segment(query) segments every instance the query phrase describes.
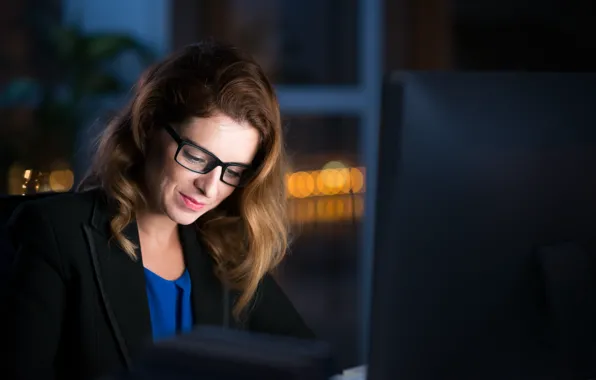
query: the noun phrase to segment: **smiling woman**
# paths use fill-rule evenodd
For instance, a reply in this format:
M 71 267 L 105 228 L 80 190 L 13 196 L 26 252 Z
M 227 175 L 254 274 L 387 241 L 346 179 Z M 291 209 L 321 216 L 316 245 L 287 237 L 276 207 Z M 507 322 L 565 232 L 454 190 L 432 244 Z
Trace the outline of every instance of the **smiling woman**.
M 250 180 L 251 166 L 259 144 L 259 132 L 246 123 L 239 123 L 224 114 L 219 113 L 209 118 L 191 118 L 180 127 L 184 136 L 190 136 L 182 138 L 175 129 L 167 125 L 159 133 L 159 138 L 154 140 L 152 148 L 156 154 L 149 154 L 150 159 L 145 168 L 145 179 L 149 188 L 158 189 L 148 201 L 152 208 L 163 212 L 172 220 L 185 225 L 193 222 L 204 213 L 213 209 L 232 194 L 236 187 L 244 186 Z M 227 158 L 227 162 L 223 162 L 213 151 L 221 157 Z
M 7 342 L 15 350 L 7 365 L 14 378 L 89 378 L 130 367 L 148 342 L 185 332 L 200 324 L 216 325 L 308 339 L 315 337 L 269 273 L 284 257 L 288 242 L 285 182 L 285 160 L 278 103 L 272 87 L 257 63 L 250 57 L 232 46 L 208 42 L 186 47 L 148 70 L 138 83 L 132 101 L 102 132 L 93 164 L 79 192 L 28 203 L 16 211 L 11 223 L 11 231 L 18 254 L 5 309 L 11 322 Z

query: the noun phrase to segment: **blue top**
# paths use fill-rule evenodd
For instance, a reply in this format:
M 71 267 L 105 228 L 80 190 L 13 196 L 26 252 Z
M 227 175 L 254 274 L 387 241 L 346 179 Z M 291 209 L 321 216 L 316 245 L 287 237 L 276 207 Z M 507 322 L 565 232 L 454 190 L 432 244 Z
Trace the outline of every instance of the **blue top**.
M 193 316 L 191 304 L 191 281 L 190 276 L 187 270 L 176 280 L 172 281 L 164 279 L 146 268 L 145 267 L 146 288 L 154 341 L 165 338 L 169 338 L 178 333 L 191 331 L 193 323 Z

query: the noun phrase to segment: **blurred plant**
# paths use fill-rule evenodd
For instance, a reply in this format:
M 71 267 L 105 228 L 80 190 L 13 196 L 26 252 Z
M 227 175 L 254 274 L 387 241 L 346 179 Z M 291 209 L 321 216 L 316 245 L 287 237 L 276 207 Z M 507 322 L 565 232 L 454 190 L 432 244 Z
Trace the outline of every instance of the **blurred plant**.
M 49 27 L 50 32 L 41 38 L 44 51 L 44 74 L 37 78 L 26 77 L 13 79 L 0 93 L 0 107 L 11 109 L 26 109 L 33 113 L 33 133 L 28 134 L 27 152 L 19 152 L 17 159 L 38 166 L 42 166 L 52 159 L 71 159 L 75 148 L 75 141 L 79 130 L 88 120 L 89 116 L 97 106 L 97 100 L 110 96 L 121 94 L 125 91 L 128 84 L 116 74 L 113 65 L 119 57 L 131 54 L 139 58 L 142 64 L 149 64 L 155 57 L 148 47 L 126 34 L 114 33 L 87 33 L 75 25 Z

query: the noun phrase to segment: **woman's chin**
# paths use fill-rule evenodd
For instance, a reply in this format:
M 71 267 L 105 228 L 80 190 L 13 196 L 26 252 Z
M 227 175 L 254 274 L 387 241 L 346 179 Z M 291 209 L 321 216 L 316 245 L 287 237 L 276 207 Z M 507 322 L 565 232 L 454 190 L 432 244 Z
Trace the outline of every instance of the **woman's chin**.
M 202 211 L 192 211 L 182 208 L 178 206 L 168 208 L 167 214 L 170 219 L 176 223 L 182 225 L 189 225 L 195 222 L 204 212 Z

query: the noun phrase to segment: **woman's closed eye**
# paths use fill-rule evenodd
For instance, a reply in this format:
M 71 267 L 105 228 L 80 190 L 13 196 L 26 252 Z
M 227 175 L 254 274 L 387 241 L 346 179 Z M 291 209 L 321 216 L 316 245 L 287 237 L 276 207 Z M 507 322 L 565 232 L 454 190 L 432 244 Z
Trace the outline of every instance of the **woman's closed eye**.
M 204 158 L 195 156 L 190 154 L 187 152 L 185 152 L 184 156 L 188 161 L 201 164 L 206 162 L 206 160 Z
M 236 178 L 239 178 L 241 175 L 242 174 L 238 172 L 228 168 L 226 171 L 226 174 Z

